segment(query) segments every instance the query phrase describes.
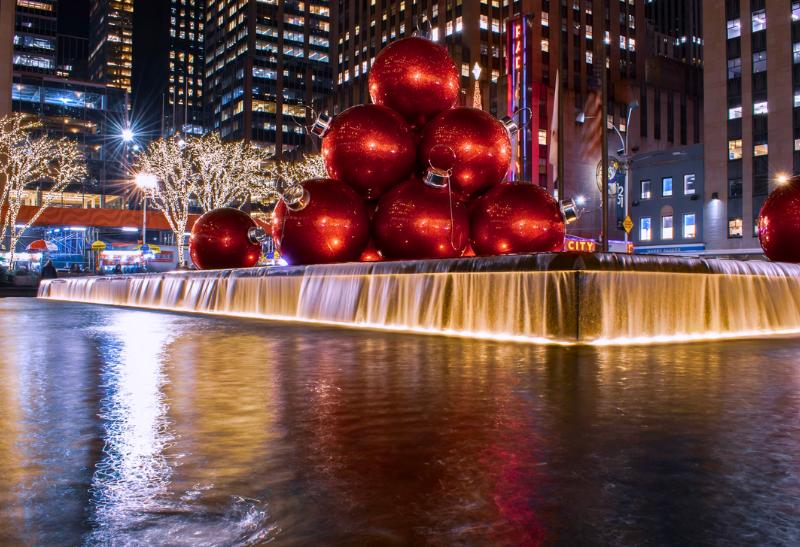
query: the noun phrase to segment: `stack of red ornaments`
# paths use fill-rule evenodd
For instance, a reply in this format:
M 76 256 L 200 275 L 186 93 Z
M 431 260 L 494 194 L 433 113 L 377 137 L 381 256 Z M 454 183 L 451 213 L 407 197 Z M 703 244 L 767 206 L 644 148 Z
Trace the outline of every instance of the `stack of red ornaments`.
M 482 110 L 455 106 L 460 93 L 460 73 L 444 47 L 419 36 L 394 41 L 377 55 L 368 79 L 372 103 L 351 107 L 330 120 L 320 117 L 315 132 L 322 137 L 322 153 L 329 178 L 303 182 L 302 198 L 281 201 L 275 210 L 272 234 L 282 258 L 291 264 L 460 257 L 469 254 L 485 255 L 562 250 L 564 237 L 564 222 L 559 204 L 543 189 L 531 184 L 505 182 L 511 160 L 514 123 L 504 123 Z

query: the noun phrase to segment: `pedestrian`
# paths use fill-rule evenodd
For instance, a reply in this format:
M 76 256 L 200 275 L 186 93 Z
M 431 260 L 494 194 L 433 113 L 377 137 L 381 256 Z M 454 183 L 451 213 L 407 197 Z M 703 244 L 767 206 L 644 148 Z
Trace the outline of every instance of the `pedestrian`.
M 52 262 L 49 258 L 42 268 L 41 273 L 42 279 L 55 279 L 58 277 L 56 269 Z

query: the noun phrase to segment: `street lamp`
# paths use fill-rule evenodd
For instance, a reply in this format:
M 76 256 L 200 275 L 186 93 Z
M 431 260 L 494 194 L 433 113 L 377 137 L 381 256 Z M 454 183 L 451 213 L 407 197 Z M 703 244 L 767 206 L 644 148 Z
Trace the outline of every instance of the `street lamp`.
M 133 141 L 135 137 L 135 135 L 132 129 L 128 127 L 122 129 L 121 134 L 121 138 L 124 143 L 129 143 Z
M 157 187 L 158 180 L 156 176 L 148 173 L 138 173 L 135 177 L 135 183 L 137 187 L 143 191 L 143 211 L 142 234 L 142 245 L 141 250 L 143 255 L 150 249 L 146 242 L 147 216 L 147 202 L 148 192 L 153 190 Z
M 623 205 L 625 218 L 629 217 L 629 199 L 628 197 L 630 172 L 632 168 L 632 158 L 629 153 L 628 138 L 630 131 L 630 122 L 633 111 L 639 107 L 639 102 L 635 100 L 628 104 L 625 129 L 625 136 L 623 136 L 621 131 L 614 123 L 607 121 L 606 131 L 612 129 L 617 135 L 621 144 L 621 148 L 617 151 L 620 158 L 625 169 L 625 175 L 622 194 Z M 576 117 L 576 123 L 580 125 L 584 124 L 587 119 L 595 118 L 592 116 L 586 116 L 584 112 L 579 112 Z M 627 246 L 629 236 L 627 231 L 625 231 L 624 240 Z M 609 190 L 605 186 L 601 192 L 606 192 Z M 618 190 L 616 192 L 618 200 L 620 198 Z M 603 211 L 604 219 L 607 212 Z M 606 240 L 609 235 L 605 234 Z M 606 179 L 607 175 L 605 175 L 604 180 Z

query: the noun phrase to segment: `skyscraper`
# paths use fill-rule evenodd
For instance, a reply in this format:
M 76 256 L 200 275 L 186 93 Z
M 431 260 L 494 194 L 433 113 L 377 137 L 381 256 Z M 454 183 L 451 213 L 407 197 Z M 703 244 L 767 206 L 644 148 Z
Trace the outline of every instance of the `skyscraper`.
M 756 233 L 757 218 L 763 202 L 780 177 L 800 172 L 800 0 L 728 0 L 724 2 L 703 2 L 703 20 L 705 59 L 704 84 L 707 100 L 705 108 L 705 141 L 706 201 L 704 237 L 708 246 L 736 253 L 760 254 Z
M 134 10 L 133 66 L 133 85 L 132 112 L 142 131 L 151 136 L 172 134 L 179 131 L 197 134 L 203 133 L 203 112 L 205 56 L 204 41 L 205 0 L 171 0 L 160 2 L 149 0 L 136 0 Z
M 57 0 L 38 0 L 34 1 L 18 0 L 16 4 L 16 17 L 15 21 L 13 66 L 15 70 L 51 74 L 55 73 L 57 62 L 57 14 L 58 4 Z
M 330 16 L 329 2 L 318 0 L 307 1 L 289 0 L 208 0 L 205 25 L 206 36 L 205 88 L 208 128 L 219 131 L 223 138 L 255 141 L 279 156 L 310 145 L 312 141 L 304 126 L 311 123 L 309 106 L 319 109 L 332 90 L 329 50 Z
M 91 0 L 89 46 L 89 71 L 91 79 L 130 92 L 132 83 L 133 31 L 133 0 Z

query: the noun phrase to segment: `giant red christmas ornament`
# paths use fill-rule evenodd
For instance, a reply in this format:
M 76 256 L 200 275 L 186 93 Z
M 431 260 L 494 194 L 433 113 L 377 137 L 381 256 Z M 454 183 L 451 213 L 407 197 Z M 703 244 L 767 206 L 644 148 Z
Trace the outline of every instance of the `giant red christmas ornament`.
M 366 199 L 377 199 L 392 186 L 407 179 L 413 172 L 416 162 L 416 144 L 414 135 L 401 116 L 387 107 L 369 104 L 349 108 L 334 118 L 330 123 L 324 124 L 322 129 L 315 127 L 317 131 L 322 133 L 322 153 L 329 176 L 347 183 Z
M 272 235 L 282 258 L 292 265 L 344 262 L 358 260 L 369 239 L 369 221 L 367 211 L 362 198 L 345 183 L 332 179 L 312 179 L 305 182 L 292 199 L 286 196 L 278 203 L 273 216 Z
M 370 96 L 373 103 L 386 106 L 398 112 L 413 126 L 421 126 L 442 111 L 452 107 L 458 99 L 460 88 L 460 76 L 457 68 L 445 47 L 421 37 L 408 37 L 391 43 L 378 54 L 369 73 L 368 79 Z
M 471 243 L 476 253 L 483 256 L 515 253 L 554 252 L 563 250 L 565 235 L 565 221 L 561 208 L 557 202 L 544 188 L 530 183 L 506 182 L 496 186 L 475 201 L 471 214 Z
M 770 195 L 762 207 L 758 223 L 758 235 L 761 246 L 766 256 L 772 261 L 787 262 L 800 262 L 800 177 L 793 177 L 784 184 L 776 188 Z
M 430 164 L 439 167 L 448 167 L 442 163 L 448 160 L 442 154 L 451 155 L 455 152 L 455 161 L 452 165 L 452 173 L 451 182 L 454 190 L 463 198 L 467 198 L 503 181 L 508 171 L 511 159 L 511 133 L 516 127 L 511 121 L 508 126 L 488 113 L 475 108 L 459 107 L 444 112 L 435 118 L 425 127 L 420 145 L 420 162 L 424 167 Z
M 379 202 L 373 221 L 373 236 L 375 244 L 382 256 L 388 259 L 450 258 L 462 256 L 468 241 L 469 221 L 466 207 L 450 195 L 445 174 L 428 172 L 425 181 L 413 178 L 392 188 Z
M 198 219 L 193 226 L 189 240 L 189 250 L 192 261 L 199 269 L 220 269 L 252 267 L 256 264 L 261 254 L 261 243 L 265 238 L 264 232 L 249 215 L 239 210 L 231 208 L 221 208 L 207 212 Z

